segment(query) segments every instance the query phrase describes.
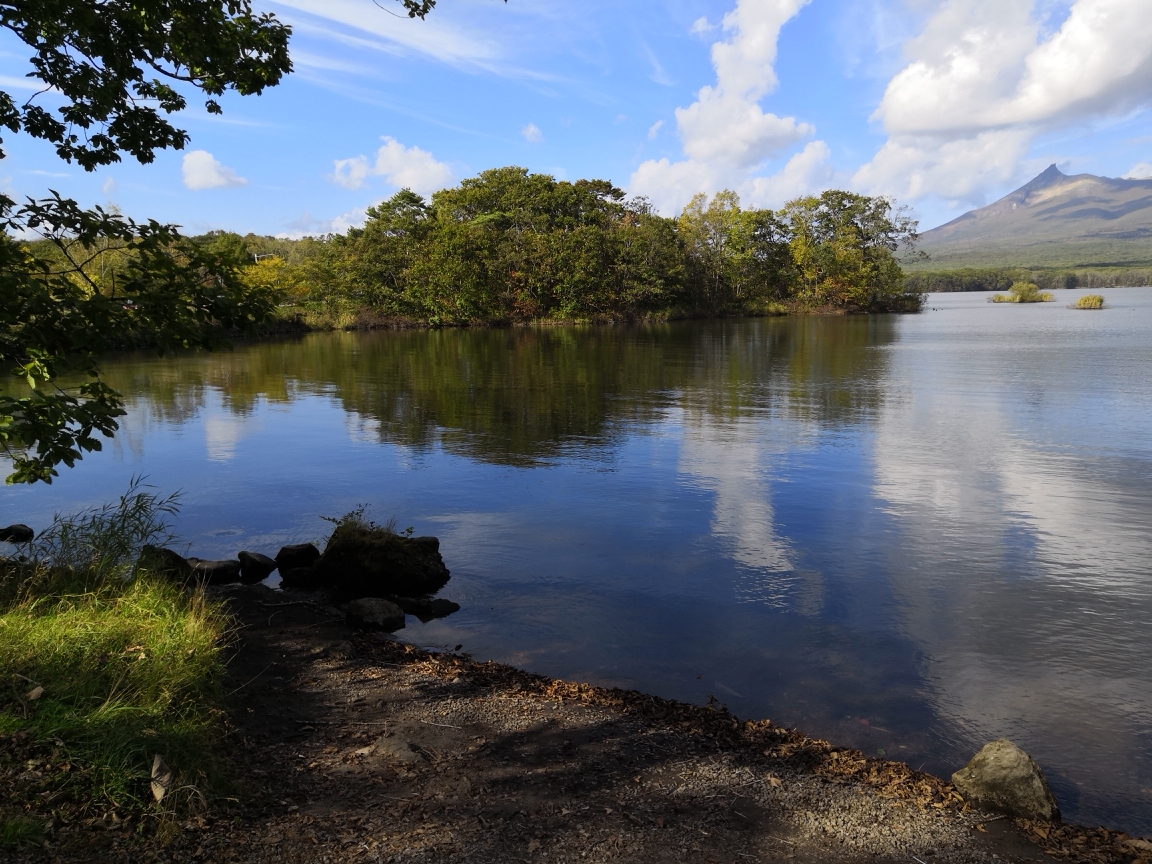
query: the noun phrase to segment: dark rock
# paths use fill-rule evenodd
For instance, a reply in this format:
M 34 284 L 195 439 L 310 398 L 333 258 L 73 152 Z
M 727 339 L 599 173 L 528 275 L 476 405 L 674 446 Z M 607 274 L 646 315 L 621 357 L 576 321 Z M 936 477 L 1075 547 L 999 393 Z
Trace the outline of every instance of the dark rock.
M 331 536 L 323 553 L 313 566 L 319 585 L 343 596 L 358 597 L 418 597 L 435 593 L 447 583 L 450 575 L 438 551 L 438 541 L 434 538 L 411 539 L 363 521 L 349 519 L 341 522 Z
M 405 613 L 413 615 L 418 618 L 421 622 L 426 623 L 431 620 L 447 617 L 460 609 L 460 605 L 452 601 L 441 598 L 436 599 L 400 597 L 395 599 L 395 603 L 403 609 Z
M 434 553 L 439 552 L 439 539 L 433 536 L 412 537 L 409 542 L 417 546 L 425 548 Z
M 239 551 L 238 558 L 241 566 L 240 581 L 246 584 L 252 584 L 263 581 L 268 576 L 277 569 L 277 562 L 264 554 L 245 551 Z
M 241 577 L 241 565 L 238 560 L 232 559 L 211 561 L 191 557 L 185 560 L 192 566 L 195 576 L 198 580 L 210 585 L 218 585 L 239 582 Z
M 35 533 L 32 528 L 23 524 L 17 523 L 0 529 L 0 542 L 7 542 L 15 544 L 23 544 L 31 542 L 34 539 Z
M 298 567 L 290 569 L 280 569 L 281 577 L 280 588 L 296 590 L 313 590 L 319 587 L 319 581 L 312 567 Z
M 176 582 L 182 585 L 192 582 L 195 577 L 195 570 L 189 561 L 174 551 L 166 548 L 149 545 L 145 545 L 136 564 L 136 570 L 150 573 Z
M 356 600 L 349 603 L 346 612 L 347 622 L 350 626 L 366 629 L 392 632 L 405 626 L 405 613 L 399 606 L 385 599 L 369 597 Z
M 968 802 L 978 808 L 1006 814 L 1010 816 L 1052 822 L 1060 822 L 1060 813 L 1055 799 L 1039 766 L 1023 751 L 1006 739 L 999 739 L 984 746 L 966 766 L 952 776 L 952 783 Z
M 310 567 L 320 556 L 320 550 L 312 543 L 289 544 L 281 548 L 274 558 L 282 574 L 290 570 Z

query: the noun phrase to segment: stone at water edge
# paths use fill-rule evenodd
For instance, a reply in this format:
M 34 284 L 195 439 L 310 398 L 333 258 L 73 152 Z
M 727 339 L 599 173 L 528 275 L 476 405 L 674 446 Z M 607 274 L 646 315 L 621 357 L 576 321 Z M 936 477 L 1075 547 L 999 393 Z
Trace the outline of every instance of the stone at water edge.
M 319 583 L 312 567 L 300 567 L 288 569 L 280 567 L 281 578 L 280 587 L 286 590 L 315 590 Z
M 262 581 L 278 568 L 277 561 L 263 554 L 245 551 L 240 551 L 237 556 L 241 566 L 240 581 L 246 584 L 254 584 Z
M 136 570 L 145 571 L 184 585 L 192 581 L 195 576 L 194 568 L 186 559 L 174 551 L 166 548 L 149 545 L 145 545 L 136 564 Z
M 195 578 L 207 584 L 212 585 L 228 584 L 240 581 L 241 571 L 240 561 L 232 559 L 211 561 L 190 557 L 186 561 L 193 567 Z
M 349 603 L 346 611 L 347 623 L 354 627 L 391 632 L 405 627 L 405 613 L 400 607 L 390 601 L 379 598 L 362 598 Z
M 967 801 L 978 808 L 1003 813 L 1011 816 L 1053 822 L 1060 822 L 1059 808 L 1040 767 L 1022 750 L 1006 739 L 999 739 L 984 746 L 964 768 L 952 775 L 952 783 Z
M 320 556 L 320 551 L 313 543 L 301 543 L 287 545 L 281 548 L 275 557 L 275 561 L 282 574 L 290 570 L 310 567 Z
M 449 580 L 450 574 L 438 550 L 439 541 L 432 537 L 409 538 L 369 523 L 349 520 L 340 523 L 329 539 L 323 553 L 313 566 L 319 586 L 345 597 L 423 597 L 439 591 Z
M 31 542 L 35 538 L 35 533 L 32 528 L 24 524 L 16 523 L 0 529 L 0 542 L 7 542 L 15 544 L 23 544 Z
M 421 622 L 426 623 L 432 620 L 446 617 L 456 612 L 461 608 L 459 604 L 443 598 L 428 599 L 428 598 L 397 597 L 394 602 L 403 609 L 405 613 L 413 615 L 418 618 Z

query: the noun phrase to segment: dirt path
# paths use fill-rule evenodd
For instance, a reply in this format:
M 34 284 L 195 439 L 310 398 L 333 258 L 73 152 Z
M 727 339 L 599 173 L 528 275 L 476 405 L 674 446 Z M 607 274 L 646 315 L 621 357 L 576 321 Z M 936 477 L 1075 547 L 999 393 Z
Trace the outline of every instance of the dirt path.
M 1051 861 L 1036 842 L 1067 861 L 1144 861 L 1123 835 L 1065 827 L 1042 837 L 1023 826 L 965 809 L 949 785 L 896 763 L 873 759 L 764 723 L 745 723 L 721 711 L 533 676 L 507 667 L 448 654 L 434 655 L 391 639 L 354 634 L 332 608 L 259 587 L 224 591 L 242 626 L 231 668 L 231 759 L 244 782 L 239 807 L 171 825 L 159 847 L 108 830 L 87 844 L 76 838 L 57 847 L 57 861 L 334 862 L 688 862 L 738 864 L 757 862 L 960 862 Z

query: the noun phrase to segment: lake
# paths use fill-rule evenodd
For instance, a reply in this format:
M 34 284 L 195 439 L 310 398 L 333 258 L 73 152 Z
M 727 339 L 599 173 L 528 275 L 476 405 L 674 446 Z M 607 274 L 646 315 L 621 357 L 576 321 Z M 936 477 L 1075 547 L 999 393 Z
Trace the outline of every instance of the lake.
M 712 695 L 741 717 L 764 718 L 948 777 L 986 741 L 1006 735 L 1042 763 L 1067 818 L 1152 834 L 1152 289 L 1112 289 L 1103 312 L 1068 309 L 1081 291 L 1060 291 L 1054 304 L 992 305 L 985 294 L 930 295 L 927 311 L 913 316 L 811 317 L 608 327 L 322 334 L 237 345 L 233 352 L 162 358 L 138 355 L 110 359 L 106 378 L 130 399 L 121 435 L 49 486 L 4 489 L 0 524 L 20 520 L 42 530 L 54 514 L 112 500 L 140 473 L 162 492 L 183 490 L 179 549 L 203 557 L 231 556 L 243 548 L 274 554 L 282 543 L 322 539 L 332 526 L 322 520 L 366 503 L 370 517 L 437 536 L 453 578 L 442 594 L 464 605 L 459 614 L 424 626 L 410 618 L 402 637 L 428 647 L 453 647 L 552 676 L 630 688 L 702 704 Z

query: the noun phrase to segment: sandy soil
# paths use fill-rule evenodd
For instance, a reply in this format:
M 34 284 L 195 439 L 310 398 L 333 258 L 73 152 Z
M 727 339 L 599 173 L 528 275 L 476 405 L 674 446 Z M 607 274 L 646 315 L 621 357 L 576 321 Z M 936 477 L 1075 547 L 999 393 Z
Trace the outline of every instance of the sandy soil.
M 755 862 L 980 862 L 1037 861 L 1152 862 L 1152 845 L 1103 829 L 1030 825 L 970 810 L 947 783 L 898 763 L 871 758 L 766 722 L 740 721 L 719 707 L 690 706 L 640 694 L 548 679 L 461 655 L 433 654 L 384 636 L 355 633 L 324 603 L 259 587 L 221 590 L 240 620 L 235 657 L 231 660 L 229 760 L 239 783 L 234 802 L 214 801 L 200 813 L 164 823 L 158 832 L 105 818 L 59 827 L 44 850 L 25 858 L 50 861 L 297 862 L 476 862 L 686 862 L 744 864 Z

